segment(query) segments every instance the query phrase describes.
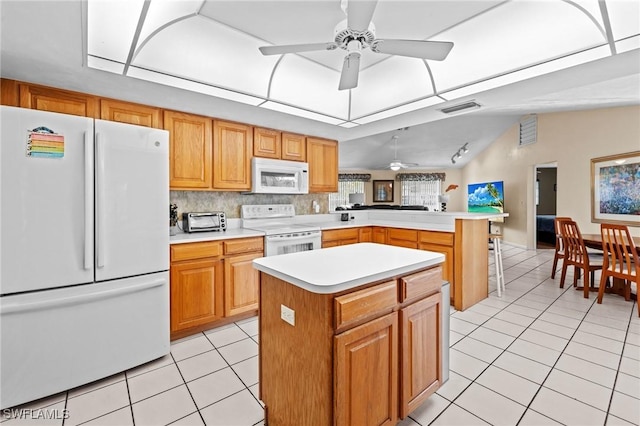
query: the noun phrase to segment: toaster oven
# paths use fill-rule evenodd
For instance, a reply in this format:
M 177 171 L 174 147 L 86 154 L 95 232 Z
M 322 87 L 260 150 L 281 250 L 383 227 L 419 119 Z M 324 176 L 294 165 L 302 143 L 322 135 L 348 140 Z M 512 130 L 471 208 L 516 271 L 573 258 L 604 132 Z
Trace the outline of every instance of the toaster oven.
M 224 212 L 204 212 L 200 213 L 194 212 L 189 213 L 183 213 L 183 230 L 188 233 L 197 232 L 220 231 L 226 231 L 226 216 Z

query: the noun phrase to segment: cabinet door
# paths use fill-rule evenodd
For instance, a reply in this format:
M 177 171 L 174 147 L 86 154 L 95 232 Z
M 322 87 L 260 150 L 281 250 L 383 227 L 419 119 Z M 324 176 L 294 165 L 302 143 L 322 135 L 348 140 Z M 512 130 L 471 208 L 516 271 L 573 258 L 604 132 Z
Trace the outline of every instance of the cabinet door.
M 225 306 L 224 310 L 227 317 L 249 311 L 258 309 L 259 270 L 253 268 L 252 261 L 263 256 L 262 252 L 248 255 L 235 256 L 225 259 L 225 265 L 224 269 L 225 273 Z
M 442 342 L 441 329 L 441 312 L 442 306 L 441 293 L 437 293 L 402 309 L 400 313 L 401 352 L 400 417 L 404 418 L 439 388 L 441 381 L 441 346 Z
M 213 189 L 246 191 L 250 190 L 251 182 L 251 166 L 250 162 L 253 151 L 253 129 L 251 126 L 238 123 L 225 122 L 214 120 L 213 155 Z
M 281 158 L 285 160 L 298 161 L 305 162 L 307 158 L 306 153 L 306 137 L 302 135 L 282 132 L 282 144 Z
M 372 227 L 363 227 L 359 229 L 359 242 L 372 242 L 373 240 L 373 234 Z
M 222 260 L 209 259 L 203 260 L 178 262 L 171 264 L 171 331 L 173 332 L 214 321 L 223 317 L 223 280 L 224 276 Z
M 309 165 L 309 193 L 338 192 L 338 147 L 336 141 L 326 140 L 307 137 L 307 158 Z
M 398 313 L 394 312 L 337 335 L 334 342 L 334 403 L 335 425 L 339 426 L 360 425 L 393 425 L 397 423 L 398 397 L 398 334 Z
M 162 128 L 161 113 L 160 109 L 143 105 L 136 104 L 114 100 L 106 99 L 100 100 L 100 119 L 111 121 L 156 128 Z
M 387 231 L 387 244 L 397 246 L 411 248 L 418 248 L 418 231 L 414 230 L 404 229 L 389 228 Z
M 164 128 L 170 132 L 170 189 L 210 189 L 212 172 L 212 122 L 210 118 L 170 111 L 164 111 Z
M 380 227 L 373 227 L 373 230 L 372 239 L 374 243 L 385 244 L 386 244 L 386 228 Z
M 280 159 L 281 155 L 281 134 L 279 131 L 261 128 L 254 128 L 254 138 L 253 155 L 257 157 Z
M 94 118 L 98 118 L 97 109 L 98 101 L 96 97 L 90 95 L 62 90 L 24 84 L 19 84 L 19 97 L 20 107 L 52 112 L 68 114 Z

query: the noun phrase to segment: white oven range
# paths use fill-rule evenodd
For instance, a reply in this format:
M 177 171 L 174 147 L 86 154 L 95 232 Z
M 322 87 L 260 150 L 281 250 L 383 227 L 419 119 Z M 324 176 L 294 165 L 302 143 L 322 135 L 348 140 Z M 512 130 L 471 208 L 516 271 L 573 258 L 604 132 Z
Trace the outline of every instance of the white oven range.
M 271 204 L 267 205 L 241 205 L 242 227 L 265 232 L 265 256 L 270 256 L 317 249 L 321 248 L 321 230 L 318 226 L 299 224 L 295 224 L 295 207 L 290 204 Z

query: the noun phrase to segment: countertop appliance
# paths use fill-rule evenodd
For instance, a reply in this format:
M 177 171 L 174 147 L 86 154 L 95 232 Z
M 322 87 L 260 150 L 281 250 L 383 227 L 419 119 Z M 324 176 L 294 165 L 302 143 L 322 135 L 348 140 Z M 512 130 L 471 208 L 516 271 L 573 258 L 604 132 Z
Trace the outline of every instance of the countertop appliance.
M 318 226 L 299 224 L 295 224 L 295 207 L 290 204 L 270 205 L 245 205 L 241 206 L 242 227 L 265 232 L 265 256 L 270 256 L 317 249 L 321 248 L 321 231 Z
M 224 212 L 221 212 L 216 212 L 188 213 L 183 213 L 183 231 L 189 233 L 196 232 L 219 231 L 226 231 L 227 224 L 226 223 L 226 216 Z
M 308 163 L 302 162 L 253 157 L 252 160 L 252 182 L 251 193 L 280 194 L 308 194 Z
M 0 325 L 1 329 L 0 408 L 7 408 L 91 382 L 169 354 L 169 237 L 166 208 L 169 203 L 168 160 L 168 131 L 76 116 L 2 106 L 0 110 L 1 130 L 0 157 L 0 205 L 1 209 L 0 258 Z

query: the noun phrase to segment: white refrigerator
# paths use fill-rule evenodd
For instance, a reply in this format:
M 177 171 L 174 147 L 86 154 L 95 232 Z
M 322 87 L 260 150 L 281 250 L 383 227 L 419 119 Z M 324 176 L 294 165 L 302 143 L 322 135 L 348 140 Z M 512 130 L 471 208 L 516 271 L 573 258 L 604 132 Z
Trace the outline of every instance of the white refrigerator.
M 169 332 L 168 131 L 81 117 L 2 106 L 0 112 L 0 408 L 4 409 L 100 379 L 162 356 L 169 353 Z

